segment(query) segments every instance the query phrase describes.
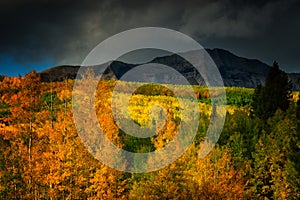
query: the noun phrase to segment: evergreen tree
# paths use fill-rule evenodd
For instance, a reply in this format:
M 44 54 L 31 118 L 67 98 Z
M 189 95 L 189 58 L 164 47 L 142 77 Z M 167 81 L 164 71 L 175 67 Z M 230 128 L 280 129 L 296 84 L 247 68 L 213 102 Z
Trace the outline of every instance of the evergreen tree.
M 285 111 L 288 109 L 290 101 L 290 93 L 292 85 L 288 78 L 287 74 L 283 71 L 279 69 L 279 66 L 277 62 L 274 62 L 268 73 L 266 80 L 265 86 L 258 85 L 255 91 L 252 103 L 252 114 L 260 118 L 265 120 L 274 115 L 277 109 L 282 109 L 280 110 Z

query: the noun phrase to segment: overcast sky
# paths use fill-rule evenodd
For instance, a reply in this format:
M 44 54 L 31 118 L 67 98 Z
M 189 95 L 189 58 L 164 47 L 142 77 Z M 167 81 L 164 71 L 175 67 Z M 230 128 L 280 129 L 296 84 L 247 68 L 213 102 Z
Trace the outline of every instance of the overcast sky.
M 207 48 L 222 48 L 230 51 L 237 55 L 249 58 L 256 58 L 268 64 L 276 60 L 283 69 L 288 72 L 300 72 L 299 60 L 300 56 L 300 1 L 294 0 L 271 1 L 229 0 L 212 1 L 208 0 L 192 1 L 166 1 L 158 0 L 153 1 L 91 0 L 87 1 L 69 0 L 0 0 L 0 22 L 1 26 L 0 37 L 0 74 L 11 75 L 23 74 L 33 69 L 40 71 L 55 65 L 68 64 L 80 64 L 88 53 L 99 43 L 110 36 L 132 28 L 151 26 L 168 28 L 176 30 L 188 35 L 196 40 L 203 46 Z

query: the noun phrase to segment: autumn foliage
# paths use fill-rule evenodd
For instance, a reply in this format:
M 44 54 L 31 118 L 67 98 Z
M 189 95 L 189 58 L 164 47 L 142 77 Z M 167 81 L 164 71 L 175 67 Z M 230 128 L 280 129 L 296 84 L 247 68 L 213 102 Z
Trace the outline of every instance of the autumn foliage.
M 79 137 L 74 123 L 72 109 L 72 90 L 74 81 L 66 80 L 62 82 L 42 83 L 37 73 L 33 71 L 23 77 L 11 78 L 5 77 L 0 83 L 0 153 L 0 199 L 300 199 L 299 131 L 300 108 L 295 101 L 291 101 L 290 109 L 283 111 L 278 111 L 266 122 L 254 117 L 249 117 L 251 99 L 253 94 L 253 90 L 237 88 L 226 88 L 230 104 L 223 132 L 219 141 L 215 148 L 204 158 L 199 158 L 199 150 L 204 140 L 207 128 L 210 122 L 210 115 L 212 111 L 207 90 L 200 87 L 194 89 L 199 99 L 197 111 L 201 113 L 198 131 L 194 141 L 187 150 L 177 161 L 162 169 L 154 172 L 137 174 L 118 171 L 103 164 L 92 156 Z M 135 92 L 131 97 L 129 107 L 130 119 L 140 126 L 151 125 L 160 130 L 154 137 L 143 139 L 136 138 L 128 135 L 118 127 L 114 120 L 111 107 L 111 97 L 116 81 L 101 81 L 98 85 L 95 95 L 95 105 L 98 121 L 104 131 L 106 137 L 118 147 L 134 152 L 146 152 L 158 150 L 167 145 L 176 136 L 180 121 L 189 122 L 189 116 L 182 116 L 176 97 L 167 88 L 148 85 Z M 149 117 L 151 106 L 160 104 L 167 112 L 153 118 Z M 87 121 L 83 121 L 86 129 L 95 126 Z M 184 98 L 184 86 L 178 86 L 176 90 L 181 90 Z M 120 92 L 118 104 L 122 104 L 122 95 Z M 124 87 L 130 87 L 130 83 L 122 83 Z M 161 123 L 160 118 L 166 119 L 166 123 Z M 217 89 L 212 95 L 218 95 Z M 149 160 L 147 164 L 156 164 Z M 120 113 L 119 117 L 127 118 Z

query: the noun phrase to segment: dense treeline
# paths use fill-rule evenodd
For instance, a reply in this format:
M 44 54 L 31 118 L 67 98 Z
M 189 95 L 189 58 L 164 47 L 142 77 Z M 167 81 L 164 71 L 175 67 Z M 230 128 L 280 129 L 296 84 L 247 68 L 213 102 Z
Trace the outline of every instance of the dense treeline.
M 1 153 L 0 162 L 0 199 L 185 199 L 300 199 L 300 150 L 300 127 L 300 102 L 296 99 L 289 101 L 289 107 L 285 110 L 278 109 L 265 120 L 252 111 L 252 97 L 258 93 L 253 90 L 241 88 L 227 88 L 227 101 L 229 105 L 225 125 L 218 143 L 211 153 L 204 158 L 199 158 L 199 150 L 205 137 L 206 130 L 210 122 L 211 109 L 209 96 L 218 94 L 217 89 L 209 95 L 207 88 L 201 87 L 194 88 L 199 98 L 199 111 L 201 115 L 198 132 L 194 141 L 186 152 L 177 161 L 165 168 L 155 172 L 140 174 L 133 174 L 117 171 L 106 166 L 94 159 L 84 146 L 76 131 L 72 113 L 72 90 L 74 82 L 70 80 L 52 83 L 41 83 L 39 77 L 34 71 L 24 77 L 12 78 L 5 77 L 0 83 L 0 149 Z M 163 105 L 169 112 L 166 117 L 168 121 L 162 130 L 154 138 L 140 139 L 128 135 L 118 128 L 114 121 L 110 105 L 111 95 L 116 81 L 101 81 L 95 95 L 98 121 L 105 131 L 105 135 L 113 142 L 121 148 L 134 152 L 147 152 L 157 150 L 168 143 L 174 136 L 181 120 L 188 122 L 188 115 L 179 120 L 180 112 L 177 101 L 172 92 L 165 87 L 149 85 L 136 91 L 131 98 L 130 107 L 131 119 L 142 126 L 151 123 L 147 109 L 154 104 Z M 176 86 L 183 96 L 185 91 L 184 86 Z M 123 83 L 125 87 L 131 87 L 133 83 Z M 90 122 L 85 122 L 87 128 L 93 126 Z M 154 164 L 149 160 L 148 165 Z

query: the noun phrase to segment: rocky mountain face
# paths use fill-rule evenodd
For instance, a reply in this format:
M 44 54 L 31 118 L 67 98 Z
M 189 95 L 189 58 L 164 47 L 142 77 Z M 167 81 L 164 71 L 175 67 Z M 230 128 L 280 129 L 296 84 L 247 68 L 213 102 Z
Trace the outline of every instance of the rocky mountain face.
M 300 89 L 300 73 L 290 73 L 289 75 L 288 73 L 289 78 L 293 85 L 293 90 L 295 90 L 299 91 Z
M 254 59 L 250 59 L 239 57 L 233 54 L 228 51 L 220 49 L 215 49 L 211 50 L 207 49 L 208 52 L 216 64 L 220 72 L 224 82 L 225 86 L 234 86 L 251 88 L 255 88 L 259 84 L 264 84 L 268 71 L 270 66 L 258 60 Z
M 206 49 L 206 50 L 217 66 L 223 79 L 225 86 L 230 86 L 254 88 L 259 84 L 264 84 L 268 71 L 270 66 L 256 59 L 249 59 L 237 56 L 228 51 L 221 49 Z M 190 84 L 204 84 L 204 82 L 200 75 L 191 64 L 178 55 L 175 54 L 170 56 L 158 57 L 148 63 L 156 63 L 170 66 L 186 77 Z M 119 61 L 113 61 L 107 68 L 107 65 L 95 66 L 91 67 L 94 69 L 96 75 L 102 75 L 102 79 L 119 79 L 128 71 L 134 68 L 137 65 L 124 63 Z M 74 79 L 80 66 L 58 66 L 46 70 L 39 73 L 41 76 L 42 81 L 48 82 L 51 81 L 61 81 L 67 78 Z M 300 90 L 300 74 L 293 73 L 288 75 L 294 86 L 293 90 Z M 165 74 L 161 71 L 161 76 L 165 79 L 171 78 L 176 79 L 176 74 Z

